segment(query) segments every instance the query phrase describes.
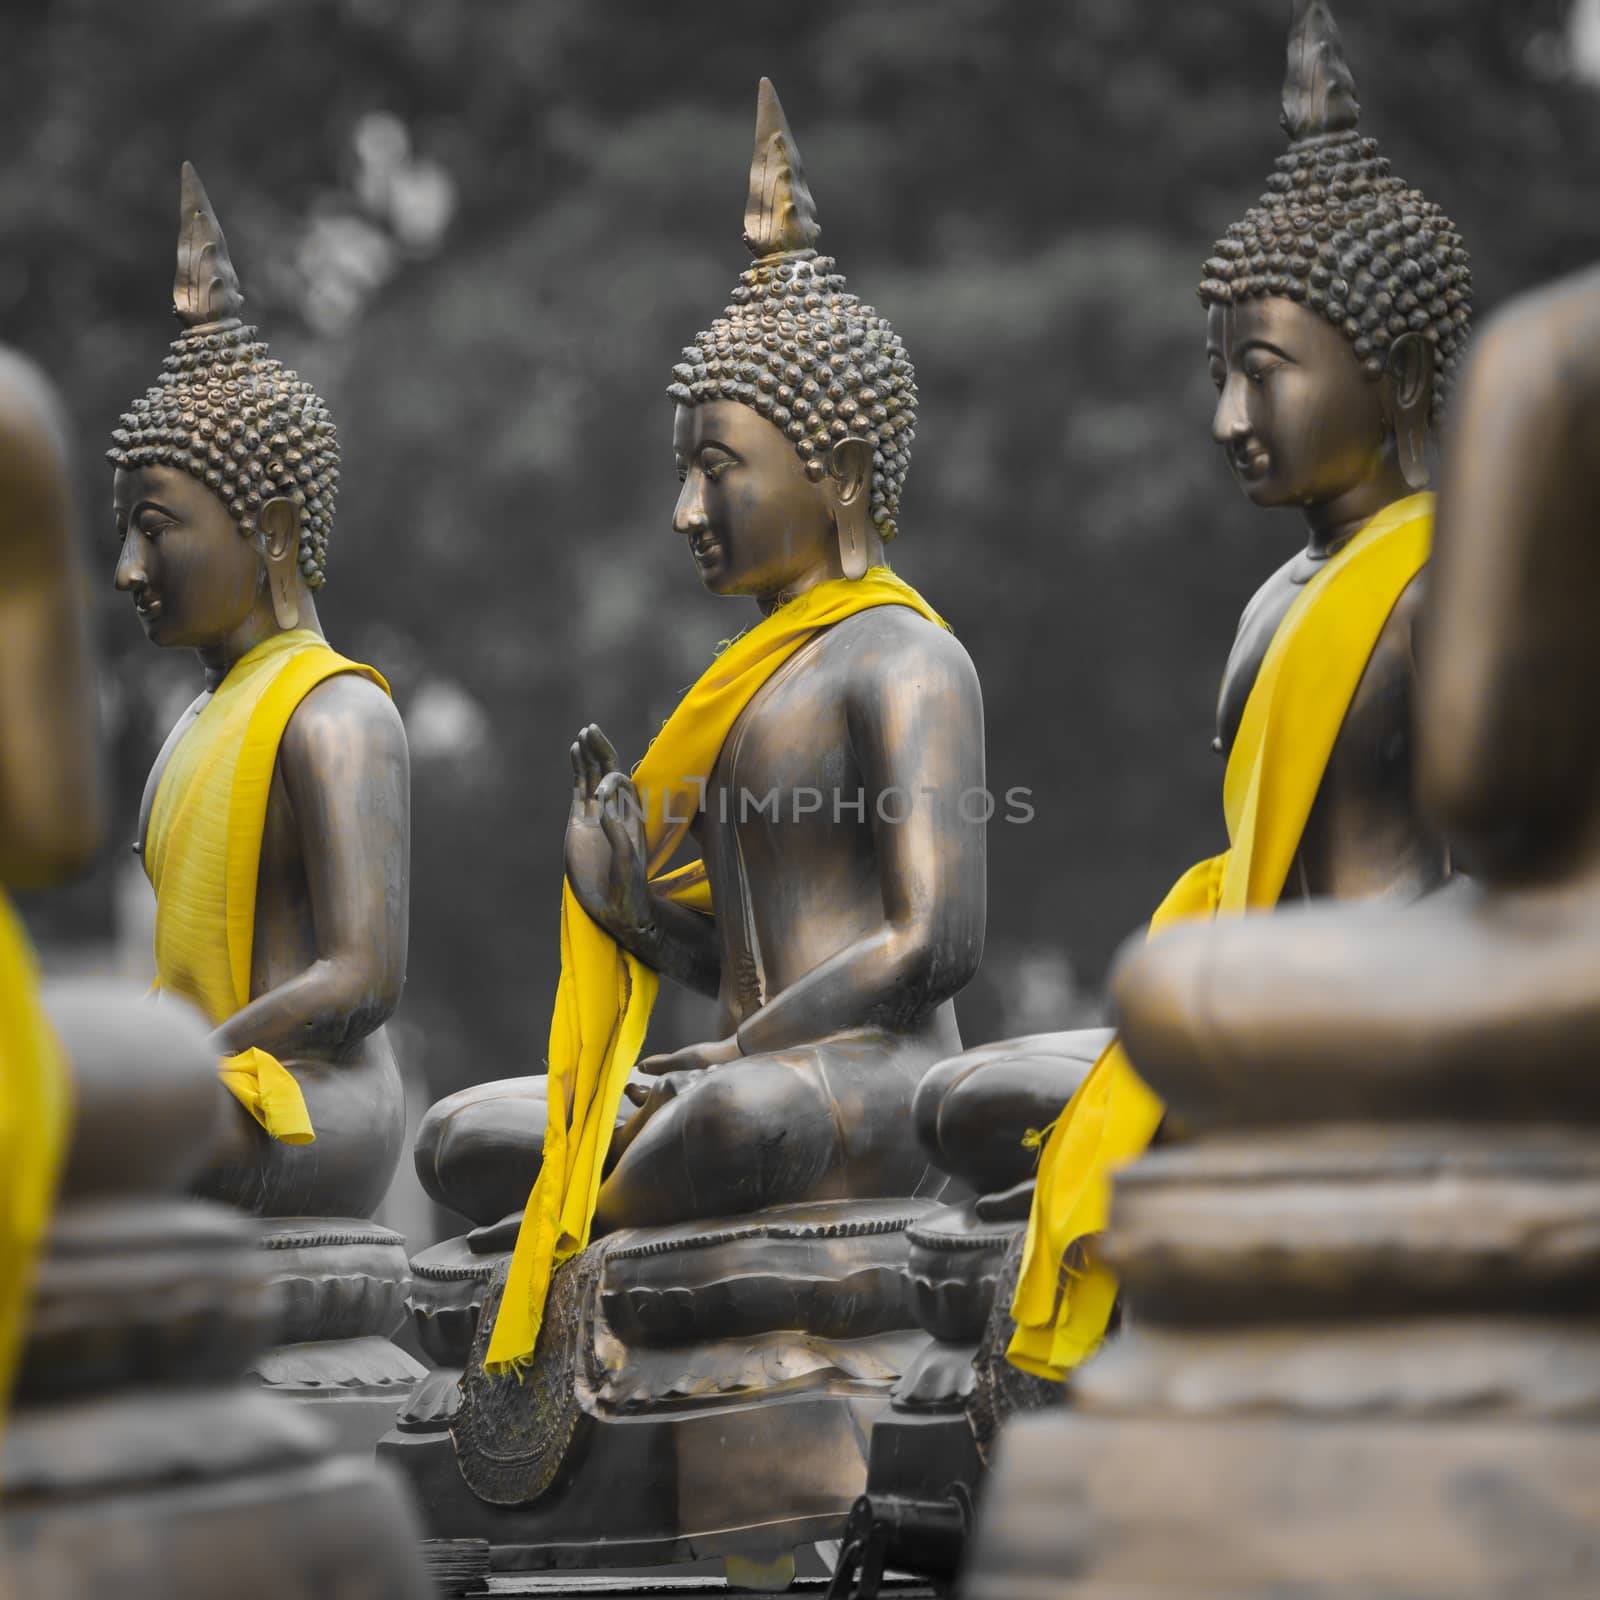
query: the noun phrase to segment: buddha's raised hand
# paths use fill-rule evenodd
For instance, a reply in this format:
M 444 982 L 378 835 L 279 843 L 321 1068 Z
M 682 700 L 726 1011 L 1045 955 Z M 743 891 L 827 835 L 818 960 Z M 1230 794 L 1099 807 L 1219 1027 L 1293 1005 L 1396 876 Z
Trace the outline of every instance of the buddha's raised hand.
M 565 870 L 579 904 L 601 926 L 619 937 L 648 928 L 651 920 L 651 905 L 646 882 L 646 851 L 641 800 L 630 778 L 619 770 L 616 751 L 596 725 L 585 726 L 570 749 L 575 783 L 565 843 Z

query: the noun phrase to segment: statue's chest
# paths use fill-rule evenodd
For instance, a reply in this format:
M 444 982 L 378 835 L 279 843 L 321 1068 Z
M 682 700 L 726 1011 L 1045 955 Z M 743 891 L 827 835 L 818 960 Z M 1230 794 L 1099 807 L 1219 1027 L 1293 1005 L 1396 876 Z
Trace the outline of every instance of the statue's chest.
M 818 815 L 833 816 L 835 796 L 847 793 L 853 801 L 862 783 L 850 740 L 842 685 L 830 681 L 824 653 L 814 645 L 797 652 L 754 697 L 735 722 L 715 764 L 707 793 L 707 810 L 718 823 L 778 814 L 788 823 Z
M 1227 662 L 1218 698 L 1215 747 L 1224 757 L 1231 752 L 1247 702 L 1257 680 L 1264 657 L 1287 613 L 1304 588 L 1280 576 L 1258 593 L 1242 620 Z

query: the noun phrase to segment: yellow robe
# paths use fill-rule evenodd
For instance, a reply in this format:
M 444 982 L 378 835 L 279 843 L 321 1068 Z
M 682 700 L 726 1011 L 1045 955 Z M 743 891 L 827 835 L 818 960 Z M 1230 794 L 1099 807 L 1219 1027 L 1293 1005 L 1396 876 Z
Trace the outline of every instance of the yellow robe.
M 1246 704 L 1224 778 L 1224 807 L 1230 850 L 1194 866 L 1174 885 L 1150 921 L 1150 933 L 1183 918 L 1236 914 L 1277 904 L 1343 720 L 1379 636 L 1400 595 L 1428 559 L 1434 496 L 1419 493 L 1381 511 L 1305 585 L 1274 634 Z M 1116 1295 L 1115 1278 L 1080 1245 L 1107 1225 L 1111 1172 L 1143 1151 L 1161 1120 L 1163 1105 L 1137 1075 L 1119 1043 L 1113 1039 L 1052 1128 L 1044 1145 L 1012 1314 L 1018 1324 L 1007 1354 L 1014 1365 L 1040 1376 L 1059 1379 L 1092 1352 L 1104 1335 Z
M 485 1363 L 491 1373 L 515 1372 L 532 1358 L 552 1272 L 588 1244 L 606 1153 L 626 1082 L 640 1052 L 658 984 L 657 974 L 624 950 L 580 908 L 569 884 L 564 886 L 561 925 L 561 973 L 550 1033 L 548 1064 L 548 1117 L 541 1171 L 525 1211 Z M 657 877 L 684 837 L 728 732 L 753 695 L 794 652 L 820 631 L 873 606 L 901 604 L 942 626 L 942 620 L 913 589 L 886 567 L 873 567 L 858 582 L 841 579 L 824 582 L 779 608 L 721 652 L 679 703 L 633 774 L 642 801 L 652 889 L 708 914 L 711 900 L 702 862 Z
M 37 974 L 22 928 L 4 896 L 0 894 L 0 1433 L 22 1345 L 34 1263 L 44 1237 L 71 1121 L 71 1081 L 67 1064 L 37 998 Z
M 298 629 L 273 635 L 236 662 L 172 752 L 154 798 L 142 859 L 158 899 L 154 949 L 160 990 L 184 997 L 218 1027 L 249 1002 L 258 870 L 269 793 L 280 741 L 297 706 L 316 685 L 337 674 L 357 672 L 388 692 L 378 672 L 340 656 L 314 631 Z M 264 1050 L 252 1048 L 223 1059 L 219 1071 L 225 1085 L 272 1138 L 288 1143 L 309 1143 L 315 1136 L 299 1085 L 282 1063 Z

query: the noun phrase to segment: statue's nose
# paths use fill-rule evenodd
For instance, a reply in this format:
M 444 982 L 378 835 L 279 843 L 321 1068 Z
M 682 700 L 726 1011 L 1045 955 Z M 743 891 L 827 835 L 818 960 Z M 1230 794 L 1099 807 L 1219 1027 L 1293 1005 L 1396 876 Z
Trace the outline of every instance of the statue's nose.
M 1215 442 L 1224 446 L 1242 441 L 1250 431 L 1250 424 L 1243 398 L 1242 385 L 1231 376 L 1225 383 L 1220 394 L 1213 420 L 1212 433 Z
M 673 520 L 674 530 L 681 535 L 690 536 L 705 529 L 708 524 L 697 474 L 691 473 L 685 481 L 678 500 Z
M 148 585 L 148 577 L 142 551 L 142 541 L 131 531 L 124 541 L 115 572 L 115 587 L 121 592 L 138 592 Z

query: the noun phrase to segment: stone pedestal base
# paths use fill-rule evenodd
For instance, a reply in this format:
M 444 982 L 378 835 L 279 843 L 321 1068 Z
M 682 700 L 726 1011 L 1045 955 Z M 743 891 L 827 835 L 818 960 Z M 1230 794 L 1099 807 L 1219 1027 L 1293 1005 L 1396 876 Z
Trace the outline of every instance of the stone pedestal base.
M 425 1600 L 427 1593 L 415 1555 L 416 1527 L 389 1472 L 349 1454 L 330 1457 L 328 1434 L 314 1418 L 334 1415 L 330 1405 L 285 1406 L 240 1379 L 270 1297 L 249 1225 L 238 1213 L 204 1202 L 119 1195 L 63 1205 L 38 1276 L 30 1338 L 0 1458 L 0 1594 L 11 1600 L 321 1600 L 368 1595 L 389 1600 Z M 210 1099 L 212 1070 L 200 1034 L 199 1092 Z
M 369 1455 L 392 1424 L 396 1410 L 425 1372 L 418 1362 L 390 1341 L 405 1317 L 404 1296 L 410 1273 L 401 1235 L 361 1219 L 335 1218 L 268 1219 L 262 1224 L 261 1245 L 266 1254 L 277 1313 L 275 1331 L 281 1342 L 252 1360 L 248 1372 L 275 1397 L 306 1406 L 332 1428 L 342 1450 Z
M 379 1453 L 405 1477 L 430 1538 L 486 1540 L 495 1572 L 657 1565 L 733 1555 L 766 1564 L 820 1541 L 839 1540 L 852 1503 L 866 1483 L 866 1445 L 875 1421 L 887 1414 L 887 1398 L 812 1395 L 768 1408 L 712 1406 L 685 1417 L 601 1424 L 590 1437 L 569 1484 L 530 1506 L 495 1506 L 477 1498 L 465 1486 L 448 1436 L 391 1433 Z
M 961 1412 L 917 1416 L 895 1411 L 876 1422 L 869 1445 L 868 1495 L 886 1494 L 906 1498 L 944 1499 L 956 1485 L 971 1492 L 983 1472 L 968 1418 Z
M 316 1460 L 323 1446 L 319 1436 L 300 1459 L 264 1464 L 260 1470 L 107 1485 L 91 1493 L 37 1498 L 24 1494 L 10 1500 L 0 1521 L 0 1593 L 23 1600 L 173 1600 L 333 1600 L 333 1595 L 368 1595 L 391 1600 L 429 1600 L 416 1563 L 415 1528 L 389 1478 L 374 1463 L 345 1456 Z M 151 1411 L 142 1418 L 145 1436 L 156 1439 L 172 1422 Z M 359 1534 L 359 1561 L 351 1542 Z
M 409 1356 L 386 1338 L 371 1335 L 354 1339 L 321 1341 L 283 1346 L 265 1352 L 252 1363 L 250 1373 L 273 1397 L 303 1405 L 333 1431 L 339 1450 L 368 1456 L 394 1423 L 398 1399 L 412 1392 L 423 1369 Z
M 971 1600 L 1282 1600 L 1512 1600 L 1600 1595 L 1600 1310 L 1600 1143 L 1586 1127 L 1389 1124 L 1229 1130 L 1151 1154 L 1119 1174 L 1104 1252 L 1137 1312 L 1132 1327 L 1074 1375 L 1071 1410 L 1007 1423 L 985 1494 L 966 1590 Z
M 378 1456 L 409 1462 L 420 1458 L 418 1449 L 431 1439 L 453 1465 L 454 1454 L 448 1431 L 459 1404 L 462 1369 L 469 1358 L 483 1299 L 496 1272 L 509 1262 L 508 1253 L 480 1254 L 473 1251 L 466 1236 L 445 1240 L 412 1258 L 406 1302 L 421 1348 L 435 1365 L 416 1382 L 378 1441 Z M 473 1552 L 449 1550 L 449 1540 L 432 1542 L 436 1548 L 424 1555 L 454 1572 L 462 1560 L 477 1561 Z
M 1184 1421 L 1063 1415 L 1015 1419 L 1002 1442 L 964 1595 L 970 1600 L 1259 1600 L 1365 1597 L 1369 1600 L 1576 1600 L 1600 1593 L 1600 1436 L 1582 1424 L 1459 1420 L 1394 1421 L 1275 1418 Z
M 743 1571 L 781 1572 L 796 1549 L 840 1537 L 852 1503 L 865 1487 L 869 1432 L 888 1410 L 890 1390 L 927 1342 L 904 1304 L 905 1228 L 929 1209 L 927 1201 L 875 1200 L 777 1208 L 756 1217 L 613 1234 L 558 1271 L 534 1361 L 523 1380 L 487 1378 L 481 1365 L 504 1280 L 503 1267 L 484 1302 L 450 1437 L 421 1425 L 448 1409 L 450 1395 L 418 1391 L 407 1412 L 424 1412 L 386 1437 L 379 1453 L 405 1473 L 432 1538 L 487 1540 L 495 1571 L 640 1565 L 732 1557 Z

